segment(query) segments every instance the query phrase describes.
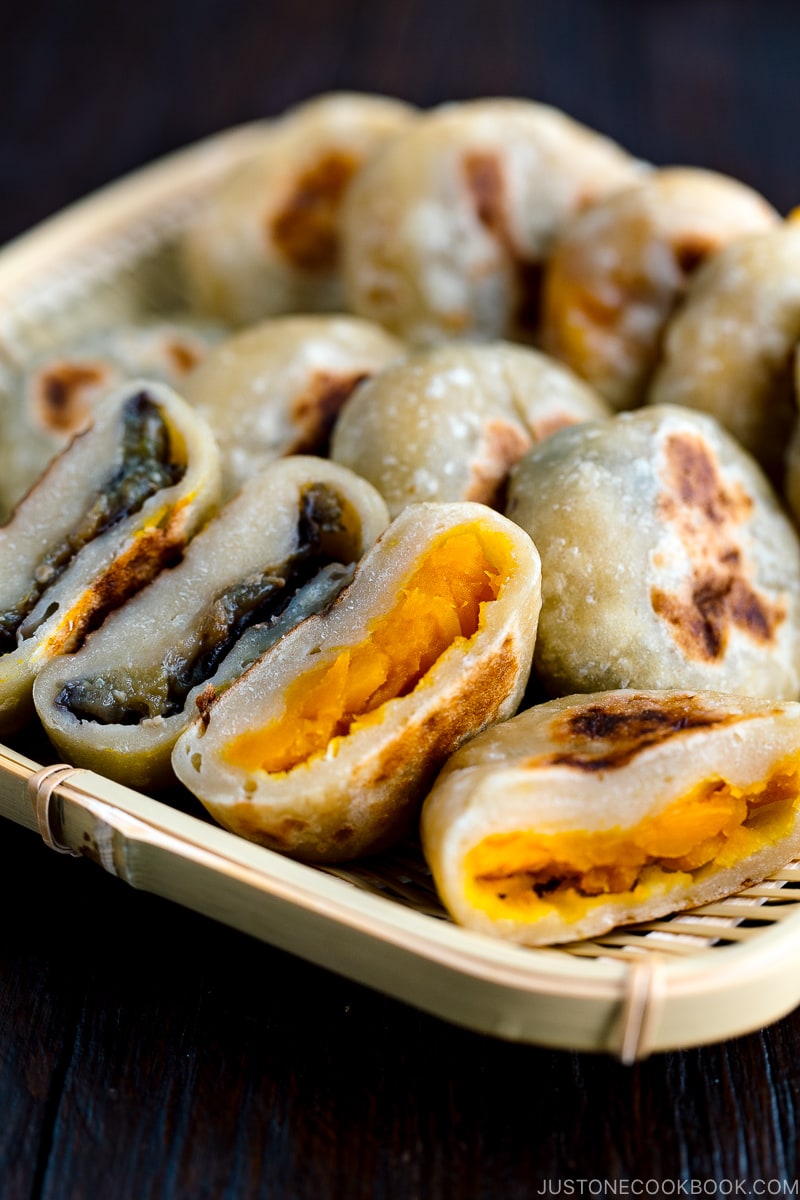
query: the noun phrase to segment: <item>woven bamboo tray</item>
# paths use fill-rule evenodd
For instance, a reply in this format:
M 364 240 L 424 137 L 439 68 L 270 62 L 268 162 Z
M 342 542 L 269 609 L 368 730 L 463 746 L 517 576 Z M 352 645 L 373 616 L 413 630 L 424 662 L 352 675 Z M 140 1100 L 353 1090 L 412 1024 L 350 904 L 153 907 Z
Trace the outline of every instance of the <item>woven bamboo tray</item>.
M 800 860 L 735 897 L 667 919 L 622 929 L 596 940 L 554 949 L 533 950 L 503 943 L 453 925 L 440 905 L 415 842 L 348 869 L 310 868 L 249 843 L 168 802 L 153 799 L 86 770 L 43 765 L 9 747 L 0 747 L 0 815 L 38 832 L 53 849 L 87 856 L 132 886 L 161 895 L 450 1021 L 499 1037 L 546 1046 L 613 1053 L 628 1063 L 651 1053 L 723 1040 L 772 1023 L 800 1003 Z M 255 148 L 264 130 L 258 122 L 210 138 L 95 194 L 0 251 L 0 366 L 19 367 L 51 346 L 115 320 L 180 313 L 182 302 L 175 252 L 176 237 L 203 191 Z

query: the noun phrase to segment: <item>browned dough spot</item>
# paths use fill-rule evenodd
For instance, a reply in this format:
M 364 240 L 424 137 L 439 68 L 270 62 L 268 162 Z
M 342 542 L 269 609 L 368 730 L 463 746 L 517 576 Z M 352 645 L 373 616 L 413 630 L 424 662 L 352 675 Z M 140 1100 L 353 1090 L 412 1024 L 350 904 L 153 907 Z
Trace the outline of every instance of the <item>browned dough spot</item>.
M 201 357 L 196 348 L 186 342 L 182 342 L 172 338 L 166 344 L 165 349 L 175 371 L 179 375 L 188 374 L 197 364 Z
M 90 406 L 87 394 L 105 384 L 110 376 L 107 368 L 98 363 L 64 362 L 51 364 L 34 382 L 33 389 L 34 405 L 37 417 L 41 426 L 50 431 L 60 433 L 73 433 L 83 426 L 89 416 Z
M 663 521 L 672 525 L 685 546 L 692 570 L 679 591 L 671 592 L 656 587 L 651 590 L 651 607 L 669 626 L 677 646 L 690 658 L 713 662 L 724 657 L 731 629 L 736 628 L 764 646 L 773 642 L 776 630 L 786 617 L 786 605 L 762 595 L 750 583 L 747 564 L 739 540 L 739 529 L 752 513 L 753 501 L 740 487 L 727 487 L 719 472 L 717 461 L 708 444 L 697 434 L 674 434 L 667 439 L 665 453 L 664 488 L 657 503 Z
M 475 458 L 469 465 L 471 478 L 463 498 L 497 508 L 502 500 L 508 473 L 530 447 L 532 438 L 519 426 L 499 418 L 487 422 L 484 427 L 482 442 Z
M 293 403 L 290 418 L 298 434 L 290 450 L 295 454 L 326 454 L 333 426 L 343 405 L 358 384 L 370 377 L 368 373 L 362 372 L 345 375 L 336 375 L 323 371 L 316 371 L 312 377 L 307 388 Z
M 555 717 L 549 731 L 553 741 L 574 744 L 571 749 L 540 757 L 531 762 L 536 765 L 566 765 L 588 772 L 623 767 L 643 750 L 674 737 L 684 731 L 723 725 L 742 717 L 708 710 L 702 695 L 691 693 L 673 693 L 660 698 L 638 694 L 609 697 L 601 702 L 595 702 Z
M 276 214 L 268 217 L 268 236 L 279 250 L 294 266 L 306 271 L 320 271 L 333 269 L 338 262 L 339 248 L 339 211 L 346 187 L 360 163 L 354 155 L 339 151 L 333 151 L 320 158 L 316 164 L 300 174 L 283 208 Z
M 689 276 L 695 273 L 712 252 L 718 249 L 718 243 L 710 238 L 697 234 L 691 235 L 685 234 L 675 246 L 675 256 L 681 270 L 685 275 Z

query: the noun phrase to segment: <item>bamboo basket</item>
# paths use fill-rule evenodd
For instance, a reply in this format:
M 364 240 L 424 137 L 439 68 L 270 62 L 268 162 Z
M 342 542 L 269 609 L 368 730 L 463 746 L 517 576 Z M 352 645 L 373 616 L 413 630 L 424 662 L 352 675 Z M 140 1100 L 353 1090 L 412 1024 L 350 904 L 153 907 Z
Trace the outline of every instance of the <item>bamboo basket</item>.
M 628 1063 L 654 1052 L 716 1042 L 757 1029 L 782 1017 L 800 1003 L 800 860 L 737 896 L 665 919 L 620 929 L 595 940 L 552 949 L 529 949 L 501 942 L 453 925 L 438 900 L 416 842 L 342 870 L 304 866 L 228 833 L 178 803 L 156 800 L 88 771 L 59 764 L 45 766 L 12 748 L 0 746 L 0 815 L 39 833 L 53 850 L 84 855 L 134 887 L 156 893 L 447 1020 L 493 1036 L 550 1047 L 611 1053 Z M 175 252 L 177 236 L 204 191 L 257 147 L 265 126 L 255 123 L 214 136 L 145 169 L 79 203 L 0 251 L 0 367 L 17 368 L 51 347 L 115 320 L 180 314 L 183 302 Z

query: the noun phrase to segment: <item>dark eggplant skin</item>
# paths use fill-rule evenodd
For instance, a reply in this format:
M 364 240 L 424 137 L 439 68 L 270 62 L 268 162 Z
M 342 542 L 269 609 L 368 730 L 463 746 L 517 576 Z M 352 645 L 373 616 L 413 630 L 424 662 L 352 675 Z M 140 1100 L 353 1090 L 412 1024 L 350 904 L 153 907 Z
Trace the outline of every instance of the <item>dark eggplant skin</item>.
M 272 464 L 250 481 L 193 540 L 180 563 L 162 575 L 105 622 L 76 654 L 56 660 L 41 672 L 33 692 L 37 711 L 51 739 L 68 760 L 140 787 L 162 787 L 174 781 L 169 759 L 175 740 L 213 695 L 223 691 L 292 626 L 331 603 L 351 577 L 353 565 L 389 523 L 385 503 L 370 485 L 345 468 L 312 456 L 293 456 Z
M 140 391 L 129 398 L 123 406 L 119 457 L 106 479 L 97 490 L 82 518 L 63 540 L 49 549 L 36 566 L 27 591 L 14 606 L 0 613 L 0 655 L 16 650 L 18 633 L 24 639 L 28 634 L 24 621 L 46 590 L 54 584 L 85 545 L 119 522 L 140 511 L 146 500 L 160 490 L 176 485 L 185 474 L 186 464 L 178 460 L 172 452 L 170 433 L 163 415 L 146 391 Z
M 191 538 L 217 508 L 221 491 L 220 455 L 209 426 L 167 385 L 137 379 L 109 394 L 96 408 L 92 423 L 54 459 L 40 479 L 17 506 L 10 521 L 0 529 L 0 613 L 3 617 L 0 647 L 0 733 L 20 728 L 33 714 L 32 687 L 36 675 L 53 656 L 73 653 L 106 616 L 180 557 Z
M 339 563 L 324 551 L 323 535 L 345 533 L 342 503 L 331 486 L 315 481 L 299 491 L 296 540 L 282 562 L 274 562 L 221 589 L 198 618 L 195 644 L 182 656 L 171 656 L 163 702 L 159 707 L 146 703 L 146 698 L 132 687 L 126 705 L 121 688 L 110 686 L 107 675 L 69 680 L 54 701 L 82 721 L 96 721 L 101 724 L 135 724 L 145 718 L 173 716 L 184 709 L 189 692 L 208 681 L 246 630 L 261 631 L 261 642 L 271 644 L 274 630 L 300 592 L 324 571 L 332 586 L 338 578 L 340 588 L 331 592 L 331 600 L 351 574 L 351 563 Z

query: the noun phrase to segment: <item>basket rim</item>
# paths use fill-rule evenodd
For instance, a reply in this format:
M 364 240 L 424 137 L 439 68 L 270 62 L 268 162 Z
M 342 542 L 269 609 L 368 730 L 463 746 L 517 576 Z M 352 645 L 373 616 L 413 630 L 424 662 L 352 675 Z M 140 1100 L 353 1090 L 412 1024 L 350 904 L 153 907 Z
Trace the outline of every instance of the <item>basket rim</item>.
M 387 897 L 362 890 L 340 877 L 250 842 L 215 825 L 84 768 L 69 768 L 69 775 L 56 789 L 63 801 L 80 808 L 95 800 L 139 821 L 156 837 L 177 838 L 190 853 L 196 849 L 257 877 L 264 891 L 355 927 L 423 955 L 447 955 L 448 961 L 476 972 L 504 973 L 507 984 L 537 991 L 543 986 L 561 994 L 563 988 L 578 996 L 604 988 L 608 997 L 618 996 L 619 983 L 626 975 L 626 961 L 613 958 L 580 959 L 557 947 L 529 947 L 494 938 L 407 907 Z M 671 989 L 685 996 L 707 988 L 710 958 L 717 991 L 725 991 L 744 959 L 751 967 L 755 958 L 771 959 L 786 952 L 786 942 L 800 941 L 800 902 L 794 912 L 743 942 L 708 948 L 687 957 L 663 957 L 663 971 Z M 11 775 L 25 786 L 42 765 L 0 744 L 0 774 Z M 26 821 L 24 811 L 4 812 L 0 803 L 0 813 L 35 830 L 33 815 Z

